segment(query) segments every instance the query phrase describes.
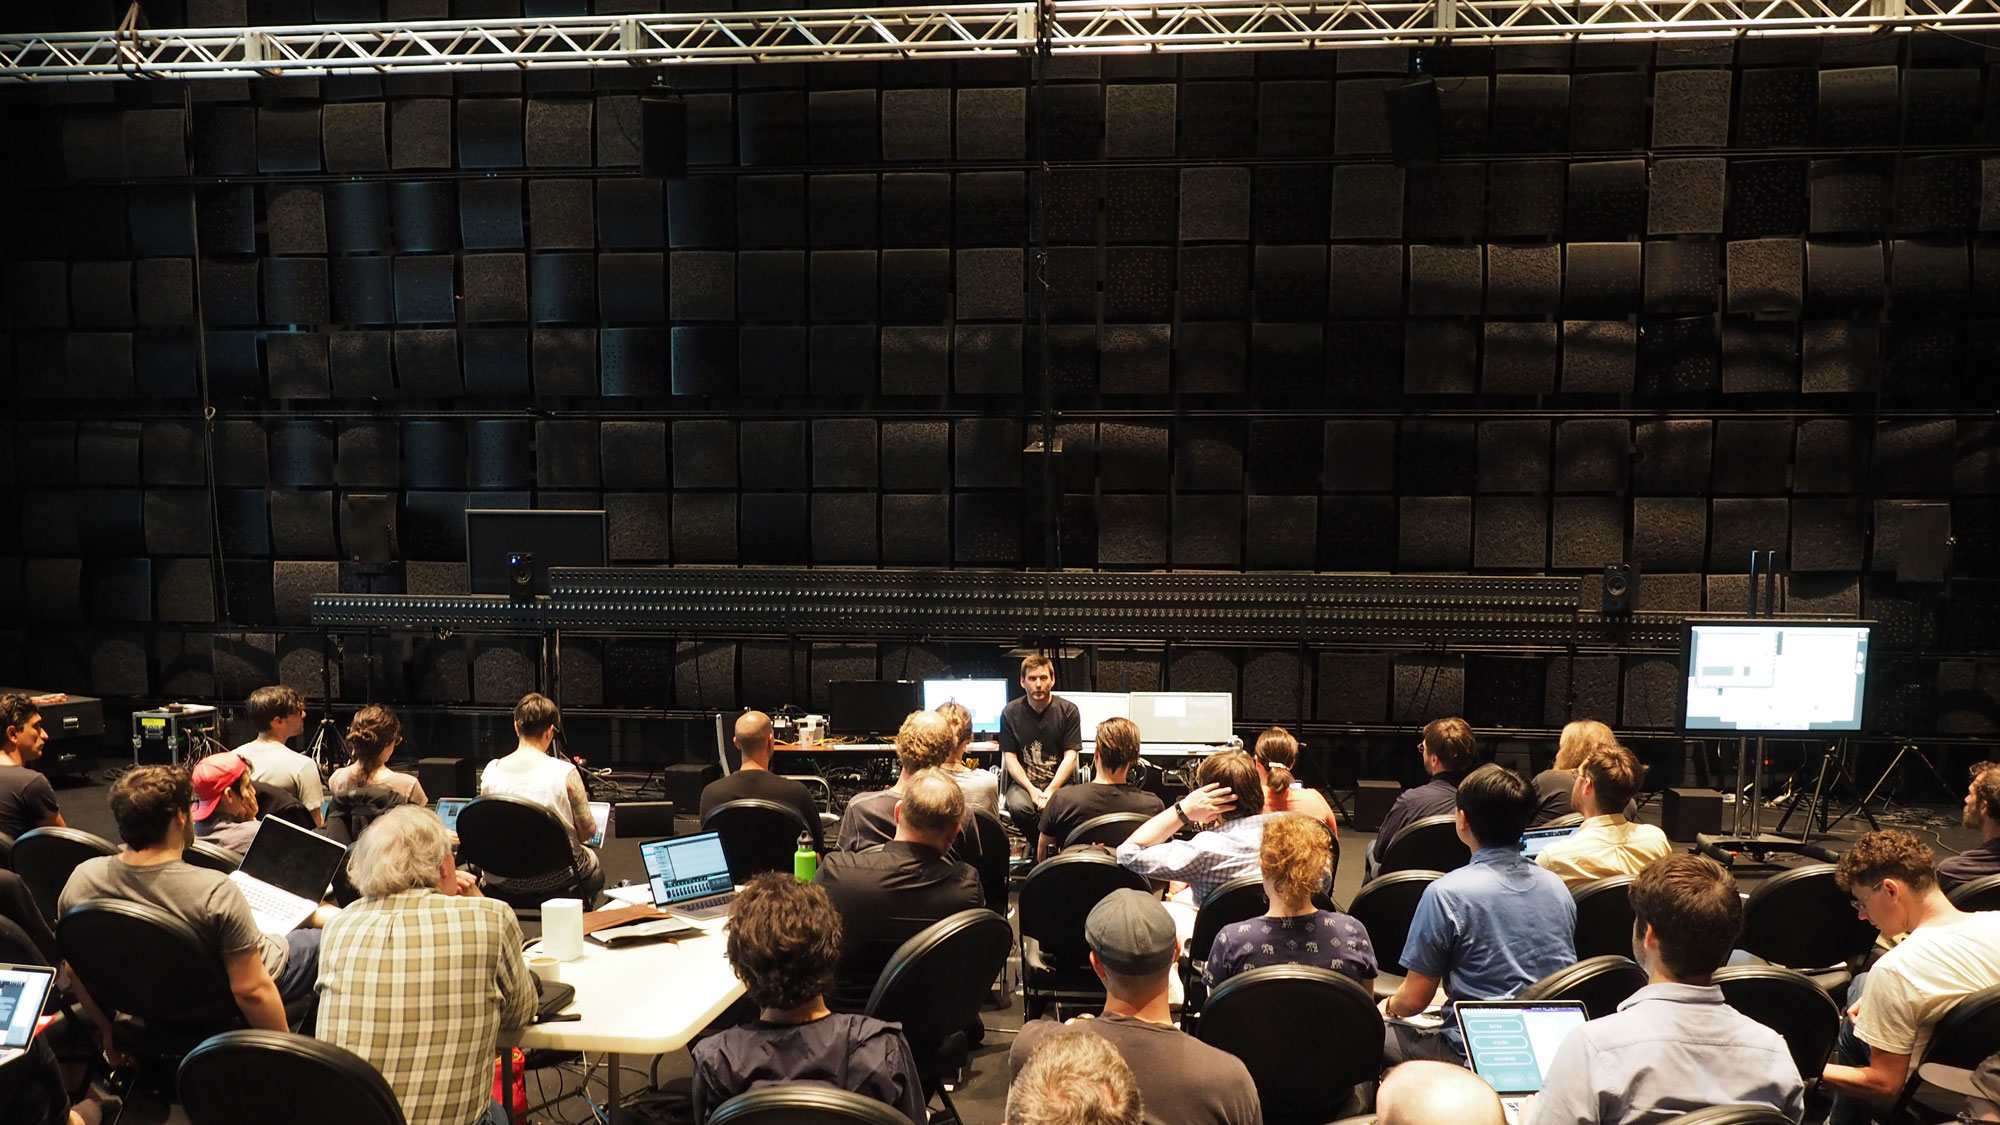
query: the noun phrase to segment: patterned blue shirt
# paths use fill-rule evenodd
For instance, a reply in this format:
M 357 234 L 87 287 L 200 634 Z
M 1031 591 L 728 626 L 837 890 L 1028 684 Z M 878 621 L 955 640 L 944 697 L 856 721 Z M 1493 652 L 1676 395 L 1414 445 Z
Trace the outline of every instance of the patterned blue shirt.
M 1259 855 L 1265 823 L 1275 816 L 1293 815 L 1284 813 L 1263 813 L 1229 821 L 1186 840 L 1172 839 L 1147 847 L 1126 843 L 1119 846 L 1115 855 L 1121 865 L 1146 878 L 1184 881 L 1190 885 L 1196 907 L 1202 905 L 1220 886 L 1242 877 L 1260 877 Z
M 1252 969 L 1277 965 L 1297 964 L 1331 969 L 1366 985 L 1377 975 L 1377 964 L 1370 937 L 1359 921 L 1344 914 L 1321 910 L 1309 915 L 1282 918 L 1260 917 L 1228 925 L 1218 932 L 1203 968 L 1203 982 L 1210 991 L 1233 975 Z

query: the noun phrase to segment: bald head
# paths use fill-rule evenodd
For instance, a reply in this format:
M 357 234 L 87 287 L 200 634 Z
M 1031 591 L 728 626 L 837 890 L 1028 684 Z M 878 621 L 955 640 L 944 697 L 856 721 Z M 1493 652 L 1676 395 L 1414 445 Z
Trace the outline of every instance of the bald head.
M 1499 1098 L 1493 1088 L 1469 1069 L 1441 1062 L 1413 1061 L 1396 1066 L 1381 1082 L 1377 1096 L 1377 1125 L 1503 1125 L 1504 1117 Z
M 760 711 L 751 710 L 742 714 L 734 725 L 734 742 L 746 761 L 753 761 L 760 766 L 767 766 L 772 748 L 772 721 L 768 715 Z

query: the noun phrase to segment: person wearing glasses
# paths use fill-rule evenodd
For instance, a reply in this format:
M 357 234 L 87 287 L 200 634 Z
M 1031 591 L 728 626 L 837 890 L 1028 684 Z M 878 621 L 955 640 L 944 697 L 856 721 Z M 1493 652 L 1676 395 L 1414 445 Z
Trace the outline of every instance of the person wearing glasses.
M 1412 822 L 1428 817 L 1453 813 L 1456 808 L 1456 791 L 1460 782 L 1478 763 L 1477 744 L 1469 724 L 1462 718 L 1450 717 L 1432 721 L 1424 727 L 1417 748 L 1429 777 L 1428 782 L 1400 794 L 1383 818 L 1377 837 L 1365 855 L 1366 876 L 1372 879 L 1376 867 L 1396 833 Z

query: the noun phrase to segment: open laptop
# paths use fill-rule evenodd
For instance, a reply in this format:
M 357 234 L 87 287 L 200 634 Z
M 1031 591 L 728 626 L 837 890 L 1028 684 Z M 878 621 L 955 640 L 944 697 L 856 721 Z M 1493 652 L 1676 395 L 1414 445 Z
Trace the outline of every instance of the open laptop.
M 726 916 L 736 894 L 718 833 L 710 832 L 644 843 L 639 847 L 649 882 L 654 906 L 689 920 L 706 920 Z
M 1522 1102 L 1540 1091 L 1545 1076 L 1564 1038 L 1585 1023 L 1588 1016 L 1581 1002 L 1499 1001 L 1461 1001 L 1452 1005 L 1460 1025 L 1472 1069 L 1499 1093 L 1507 1125 L 1520 1125 Z
M 1579 823 L 1564 826 L 1529 829 L 1523 833 L 1522 838 L 1524 846 L 1523 855 L 1532 861 L 1545 847 L 1557 841 L 1567 839 L 1576 833 L 1581 826 Z
M 290 932 L 313 913 L 329 886 L 346 848 L 335 841 L 275 817 L 266 817 L 238 869 L 228 876 L 242 889 L 261 932 L 278 936 Z
M 446 830 L 456 833 L 456 825 L 459 815 L 471 799 L 467 798 L 439 798 L 433 806 Z M 596 834 L 587 842 L 590 847 L 602 847 L 612 807 L 610 802 L 588 802 L 596 825 Z
M 31 1043 L 55 977 L 55 970 L 47 967 L 0 964 L 0 1066 L 24 1053 Z

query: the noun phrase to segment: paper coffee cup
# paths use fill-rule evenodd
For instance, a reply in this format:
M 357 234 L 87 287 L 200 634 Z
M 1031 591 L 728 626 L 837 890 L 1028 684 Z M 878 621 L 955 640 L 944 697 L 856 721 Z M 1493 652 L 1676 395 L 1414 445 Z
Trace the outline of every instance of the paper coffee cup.
M 560 963 L 557 958 L 544 954 L 536 954 L 528 957 L 527 962 L 529 968 L 533 975 L 545 981 L 554 982 L 558 981 L 557 970 Z

